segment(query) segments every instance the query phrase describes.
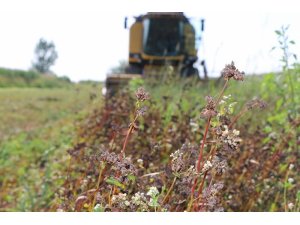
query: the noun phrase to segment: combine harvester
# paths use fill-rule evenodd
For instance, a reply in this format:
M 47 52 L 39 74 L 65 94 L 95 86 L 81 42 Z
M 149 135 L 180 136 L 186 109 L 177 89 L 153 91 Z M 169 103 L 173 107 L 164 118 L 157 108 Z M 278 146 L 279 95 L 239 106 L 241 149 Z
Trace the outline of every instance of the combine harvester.
M 194 67 L 194 63 L 198 60 L 196 42 L 202 38 L 196 35 L 196 31 L 190 20 L 181 12 L 169 12 L 167 13 L 161 12 L 149 13 L 136 17 L 135 18 L 135 22 L 130 26 L 129 51 L 129 64 L 126 69 L 124 74 L 113 74 L 108 76 L 105 83 L 106 91 L 106 95 L 110 96 L 117 92 L 122 87 L 127 84 L 133 78 L 148 76 L 152 71 L 159 71 L 159 69 L 166 65 L 170 65 L 178 71 L 182 77 L 188 77 L 195 76 L 199 77 L 199 73 L 198 69 Z M 200 62 L 202 63 L 205 79 L 207 76 L 207 72 L 204 59 Z M 204 29 L 204 21 L 202 18 L 199 25 L 199 28 L 203 33 Z M 125 18 L 124 25 L 127 29 L 127 18 Z

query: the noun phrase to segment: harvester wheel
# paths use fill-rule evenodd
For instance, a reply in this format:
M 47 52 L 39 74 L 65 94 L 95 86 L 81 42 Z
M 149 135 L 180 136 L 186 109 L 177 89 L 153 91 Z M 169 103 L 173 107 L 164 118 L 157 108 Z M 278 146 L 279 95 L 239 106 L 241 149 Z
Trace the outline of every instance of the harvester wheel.
M 194 77 L 199 77 L 199 73 L 198 69 L 188 66 L 190 67 L 187 67 L 183 68 L 181 72 L 181 76 L 185 78 L 188 77 L 192 77 L 196 76 Z

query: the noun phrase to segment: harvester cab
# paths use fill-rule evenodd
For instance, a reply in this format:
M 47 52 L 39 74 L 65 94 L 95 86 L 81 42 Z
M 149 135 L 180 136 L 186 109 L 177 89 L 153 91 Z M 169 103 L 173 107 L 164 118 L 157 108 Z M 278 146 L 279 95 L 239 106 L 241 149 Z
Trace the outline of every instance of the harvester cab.
M 196 31 L 190 20 L 181 12 L 169 12 L 165 13 L 161 12 L 155 12 L 135 17 L 135 22 L 130 26 L 129 51 L 128 65 L 124 74 L 117 74 L 109 75 L 106 80 L 106 88 L 109 95 L 111 95 L 131 80 L 131 78 L 148 76 L 152 70 L 166 65 L 170 65 L 177 69 L 182 77 L 188 77 L 195 76 L 199 77 L 199 73 L 198 69 L 194 67 L 194 63 L 198 60 L 196 42 L 201 38 L 196 36 Z M 204 20 L 202 19 L 199 27 L 202 32 L 204 29 Z M 204 69 L 204 76 L 206 76 L 205 60 L 200 63 Z M 124 19 L 124 27 L 127 28 L 127 18 Z

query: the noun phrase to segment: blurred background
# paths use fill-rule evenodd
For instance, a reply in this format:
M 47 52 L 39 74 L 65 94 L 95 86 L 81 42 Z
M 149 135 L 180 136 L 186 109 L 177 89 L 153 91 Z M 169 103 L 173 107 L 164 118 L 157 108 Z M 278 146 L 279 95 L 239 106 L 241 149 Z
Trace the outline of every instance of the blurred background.
M 106 74 L 114 67 L 127 60 L 129 44 L 129 29 L 124 29 L 124 18 L 128 17 L 129 27 L 134 21 L 134 16 L 138 16 L 149 11 L 184 11 L 195 27 L 200 29 L 200 19 L 205 19 L 205 30 L 198 45 L 198 58 L 206 60 L 209 76 L 218 76 L 225 62 L 233 60 L 242 67 L 249 74 L 258 74 L 281 70 L 278 64 L 279 52 L 270 50 L 278 43 L 274 31 L 278 29 L 283 25 L 290 25 L 289 34 L 297 44 L 300 40 L 300 33 L 296 30 L 300 25 L 300 15 L 293 6 L 285 1 L 264 1 L 264 3 L 255 4 L 251 1 L 243 1 L 243 5 L 238 1 L 199 1 L 195 0 L 170 2 L 148 1 L 143 0 L 137 1 L 132 0 L 124 1 L 110 1 L 102 5 L 95 1 L 54 1 L 48 0 L 40 1 L 30 0 L 25 2 L 13 0 L 14 1 L 1 1 L 0 25 L 1 29 L 0 44 L 0 67 L 28 70 L 31 66 L 34 56 L 34 49 L 40 38 L 53 42 L 59 56 L 51 70 L 58 75 L 67 75 L 72 81 L 89 80 L 105 81 Z M 298 44 L 294 50 L 294 52 L 299 52 L 300 48 Z

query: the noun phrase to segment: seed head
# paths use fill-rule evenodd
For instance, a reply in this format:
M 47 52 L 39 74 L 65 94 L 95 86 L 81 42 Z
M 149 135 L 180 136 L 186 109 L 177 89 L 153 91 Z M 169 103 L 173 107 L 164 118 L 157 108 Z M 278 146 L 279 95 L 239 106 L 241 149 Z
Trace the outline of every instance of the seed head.
M 214 100 L 211 96 L 206 96 L 205 98 L 207 102 L 206 108 L 210 110 L 214 110 L 216 106 L 216 104 Z
M 246 106 L 248 110 L 250 110 L 254 108 L 257 108 L 262 109 L 266 108 L 267 105 L 266 102 L 263 101 L 257 98 L 254 99 L 246 103 Z
M 216 131 L 218 138 L 223 144 L 224 150 L 229 150 L 227 151 L 232 152 L 238 149 L 239 145 L 242 141 L 242 140 L 239 136 L 240 131 L 233 129 L 235 130 L 229 130 L 227 125 L 225 125 L 223 126 L 224 130 L 221 128 L 217 128 Z
M 138 89 L 135 94 L 136 94 L 136 96 L 137 100 L 142 102 L 149 99 L 150 97 L 149 93 L 145 91 L 146 90 L 142 87 L 138 88 Z
M 171 165 L 172 171 L 176 173 L 180 171 L 184 168 L 184 163 L 185 165 L 183 158 L 183 153 L 180 149 L 176 151 L 169 156 L 172 158 Z
M 145 114 L 148 108 L 146 107 L 148 106 L 144 106 L 142 107 L 137 109 L 136 113 L 140 116 L 146 115 Z
M 228 164 L 226 159 L 224 157 L 223 159 L 217 156 L 215 156 L 212 161 L 212 165 L 218 175 L 220 175 L 224 173 L 225 173 L 228 168 Z
M 221 72 L 221 76 L 223 76 L 225 80 L 230 80 L 228 79 L 232 78 L 238 81 L 243 81 L 244 77 L 244 72 L 240 72 L 235 66 L 233 61 L 232 60 L 231 64 L 226 65 L 224 69 Z
M 215 110 L 216 104 L 216 103 L 211 96 L 206 96 L 205 98 L 207 102 L 205 109 L 201 112 L 201 116 L 205 118 L 209 118 L 217 115 L 217 111 Z

